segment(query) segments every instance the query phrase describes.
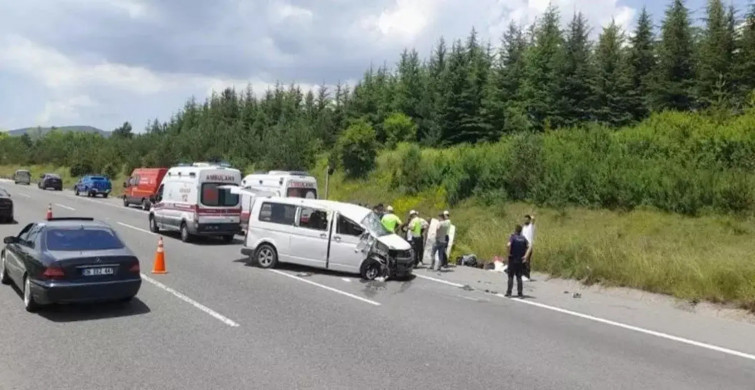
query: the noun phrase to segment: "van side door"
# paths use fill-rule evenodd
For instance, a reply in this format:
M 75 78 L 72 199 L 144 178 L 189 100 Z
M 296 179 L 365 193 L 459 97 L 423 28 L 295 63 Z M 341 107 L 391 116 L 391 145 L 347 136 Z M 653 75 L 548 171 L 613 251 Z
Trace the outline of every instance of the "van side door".
M 291 261 L 299 264 L 321 268 L 327 268 L 326 262 L 329 243 L 329 216 L 327 211 L 321 209 L 306 207 L 298 207 L 297 214 L 296 224 L 292 231 L 293 233 L 290 238 L 290 245 Z
M 366 256 L 366 254 L 358 248 L 364 228 L 355 222 L 339 214 L 336 214 L 332 228 L 332 239 L 329 254 L 328 268 L 338 271 L 356 273 L 360 272 L 361 265 Z

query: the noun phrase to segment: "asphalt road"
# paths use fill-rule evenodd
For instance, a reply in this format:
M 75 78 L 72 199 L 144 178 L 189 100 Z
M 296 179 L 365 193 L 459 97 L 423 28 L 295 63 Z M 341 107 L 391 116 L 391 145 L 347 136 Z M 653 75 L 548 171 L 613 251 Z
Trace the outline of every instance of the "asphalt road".
M 186 245 L 174 236 L 165 236 L 167 275 L 149 274 L 158 237 L 149 232 L 146 212 L 125 208 L 115 200 L 78 198 L 68 191 L 54 192 L 0 182 L 13 195 L 17 225 L 0 225 L 0 236 L 14 235 L 27 223 L 44 219 L 47 204 L 52 204 L 55 216 L 89 216 L 109 222 L 140 258 L 146 279 L 136 299 L 132 303 L 77 306 L 55 306 L 36 314 L 25 313 L 19 292 L 5 285 L 0 290 L 0 389 L 70 388 L 75 389 L 239 389 L 262 388 L 383 389 L 387 388 L 482 389 L 755 389 L 755 360 L 633 331 L 425 279 L 364 283 L 356 276 L 288 267 L 269 272 L 247 264 L 240 254 L 240 239 L 231 245 L 212 240 Z M 300 272 L 312 273 L 298 278 Z

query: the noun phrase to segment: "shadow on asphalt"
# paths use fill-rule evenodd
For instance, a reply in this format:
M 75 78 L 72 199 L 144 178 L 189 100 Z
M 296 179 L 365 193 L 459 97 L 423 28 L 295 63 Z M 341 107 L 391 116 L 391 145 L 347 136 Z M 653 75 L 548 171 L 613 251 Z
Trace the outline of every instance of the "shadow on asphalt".
M 234 237 L 233 241 L 229 242 L 224 241 L 220 237 L 208 236 L 194 236 L 189 244 L 197 245 L 202 246 L 220 246 L 242 244 L 244 240 Z M 180 241 L 180 236 L 178 232 L 171 232 L 161 231 L 160 234 L 164 237 Z
M 17 225 L 20 223 L 14 219 L 14 220 L 7 222 L 1 222 L 0 225 Z
M 129 303 L 121 302 L 111 302 L 84 304 L 60 305 L 52 305 L 41 309 L 38 313 L 40 316 L 54 322 L 71 322 L 86 321 L 115 318 L 139 315 L 148 313 L 151 311 L 147 305 L 135 296 Z
M 130 302 L 108 302 L 76 304 L 56 304 L 43 306 L 37 313 L 42 317 L 54 322 L 70 322 L 87 321 L 131 316 L 145 314 L 151 312 L 148 306 L 142 301 L 138 297 L 134 297 Z M 20 304 L 23 308 L 23 296 L 21 290 L 14 284 L 11 286 L 21 300 Z

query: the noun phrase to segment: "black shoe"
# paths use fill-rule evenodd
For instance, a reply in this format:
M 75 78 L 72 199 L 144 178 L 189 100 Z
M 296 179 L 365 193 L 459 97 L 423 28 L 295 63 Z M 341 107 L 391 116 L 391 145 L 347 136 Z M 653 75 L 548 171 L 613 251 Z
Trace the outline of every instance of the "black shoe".
M 510 298 L 511 297 L 511 293 L 507 293 L 506 292 L 505 297 Z
M 518 296 L 518 298 L 524 298 L 524 295 L 521 293 L 519 293 Z

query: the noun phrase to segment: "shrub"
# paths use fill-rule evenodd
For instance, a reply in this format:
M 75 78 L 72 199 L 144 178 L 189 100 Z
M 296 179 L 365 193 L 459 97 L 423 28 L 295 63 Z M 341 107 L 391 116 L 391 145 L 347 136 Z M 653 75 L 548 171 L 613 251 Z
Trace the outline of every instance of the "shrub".
M 383 131 L 386 137 L 386 146 L 389 148 L 393 148 L 400 142 L 411 142 L 416 140 L 417 136 L 417 124 L 412 119 L 412 118 L 402 113 L 398 112 L 399 113 L 393 113 L 384 120 L 383 125 Z
M 339 139 L 337 146 L 340 163 L 348 176 L 353 178 L 366 176 L 365 175 L 374 168 L 377 151 L 377 145 L 375 129 L 365 120 L 358 120 L 351 124 L 344 132 Z

